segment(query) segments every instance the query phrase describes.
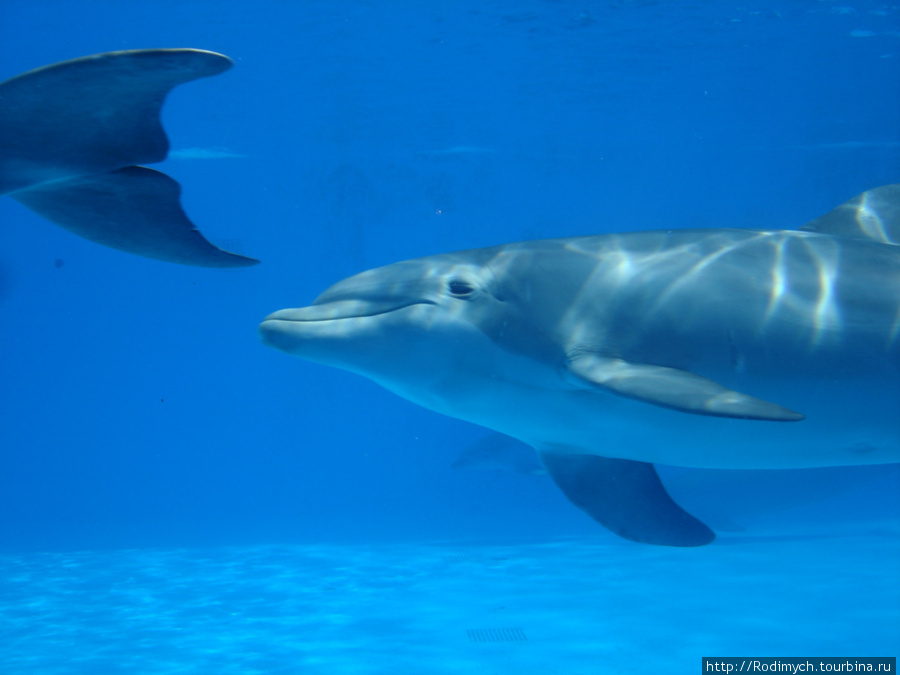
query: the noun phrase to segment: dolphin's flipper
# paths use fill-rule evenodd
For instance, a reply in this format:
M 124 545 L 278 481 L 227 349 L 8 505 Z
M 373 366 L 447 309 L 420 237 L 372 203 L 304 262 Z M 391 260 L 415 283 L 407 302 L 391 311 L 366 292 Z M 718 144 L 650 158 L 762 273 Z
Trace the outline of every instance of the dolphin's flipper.
M 872 240 L 882 243 L 900 245 L 900 184 L 892 184 L 869 190 L 840 205 L 831 211 L 807 223 L 799 229 L 830 235 Z
M 541 458 L 549 474 L 571 502 L 609 530 L 622 537 L 636 542 L 660 545 L 687 547 L 707 545 L 715 539 L 714 532 L 678 506 L 667 493 L 652 464 L 638 461 L 606 458 L 592 455 L 560 453 L 546 450 L 541 452 Z
M 197 233 L 178 205 L 177 184 L 131 165 L 163 161 L 170 147 L 160 121 L 160 111 L 167 93 L 178 84 L 219 73 L 231 67 L 232 61 L 221 54 L 193 49 L 153 49 L 105 53 L 67 61 L 36 69 L 0 83 L 0 194 L 9 194 L 65 228 L 97 242 L 142 255 L 192 265 L 227 267 L 249 265 L 256 261 L 218 250 Z M 146 210 L 159 197 L 167 201 Z M 174 237 L 173 241 L 153 240 L 153 237 Z M 131 204 L 119 203 L 126 198 L 136 200 Z
M 131 166 L 105 173 L 81 176 L 16 192 L 11 196 L 45 218 L 80 236 L 103 245 L 151 258 L 189 265 L 209 267 L 239 267 L 257 264 L 257 260 L 228 252 L 213 245 L 194 227 L 180 206 L 180 185 L 165 174 L 145 167 Z
M 535 476 L 546 474 L 533 448 L 523 442 L 501 433 L 493 433 L 484 437 L 463 449 L 460 455 L 450 467 L 456 469 L 474 467 L 511 470 L 523 474 Z
M 804 419 L 803 415 L 773 403 L 752 397 L 724 387 L 704 377 L 679 369 L 643 364 L 637 364 L 618 359 L 584 353 L 572 357 L 568 364 L 568 372 L 582 383 L 607 390 L 616 394 L 684 412 L 712 416 L 773 421 L 798 421 Z

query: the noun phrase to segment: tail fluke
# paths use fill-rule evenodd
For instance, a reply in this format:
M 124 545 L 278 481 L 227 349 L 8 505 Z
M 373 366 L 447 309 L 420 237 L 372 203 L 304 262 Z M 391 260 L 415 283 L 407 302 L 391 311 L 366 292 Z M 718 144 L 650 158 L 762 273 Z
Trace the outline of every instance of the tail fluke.
M 40 215 L 74 233 L 102 245 L 151 258 L 188 265 L 208 267 L 239 267 L 257 264 L 257 260 L 225 251 L 211 244 L 193 225 L 181 207 L 179 198 L 181 189 L 177 182 L 163 173 L 145 167 L 131 166 L 104 173 L 81 176 L 16 192 L 11 196 Z
M 195 228 L 179 206 L 179 184 L 161 173 L 132 165 L 163 161 L 170 147 L 160 121 L 160 111 L 167 93 L 178 84 L 225 71 L 233 64 L 226 56 L 207 51 L 188 49 L 157 49 L 106 53 L 67 61 L 30 71 L 0 84 L 0 194 L 8 194 L 48 219 L 92 241 L 140 255 L 190 265 L 229 267 L 256 264 L 255 260 L 223 251 L 209 243 Z

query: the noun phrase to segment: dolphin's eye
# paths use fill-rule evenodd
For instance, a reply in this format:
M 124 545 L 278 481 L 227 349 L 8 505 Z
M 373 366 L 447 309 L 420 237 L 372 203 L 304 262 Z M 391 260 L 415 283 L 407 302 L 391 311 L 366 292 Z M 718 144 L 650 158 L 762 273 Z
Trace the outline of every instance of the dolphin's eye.
M 458 297 L 463 297 L 469 295 L 474 291 L 474 287 L 469 283 L 465 281 L 457 279 L 449 280 L 448 287 L 451 294 Z

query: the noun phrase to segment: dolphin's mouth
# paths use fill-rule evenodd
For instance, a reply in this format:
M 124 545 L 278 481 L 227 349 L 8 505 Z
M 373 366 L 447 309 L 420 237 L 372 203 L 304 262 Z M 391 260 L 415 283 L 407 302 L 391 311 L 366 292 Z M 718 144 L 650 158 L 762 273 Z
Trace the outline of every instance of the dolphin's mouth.
M 267 316 L 259 325 L 259 333 L 264 344 L 291 353 L 306 355 L 310 344 L 322 341 L 328 342 L 337 338 L 358 332 L 365 324 L 361 325 L 353 322 L 372 319 L 370 329 L 376 329 L 378 324 L 377 318 L 417 305 L 432 305 L 436 303 L 423 300 L 394 302 L 353 300 L 340 300 L 306 307 L 279 310 Z
M 309 322 L 318 322 L 357 318 L 373 317 L 386 314 L 416 305 L 432 305 L 436 303 L 426 300 L 419 300 L 403 302 L 379 302 L 352 300 L 341 300 L 318 305 L 312 305 L 307 307 L 279 310 L 265 317 L 264 321 Z

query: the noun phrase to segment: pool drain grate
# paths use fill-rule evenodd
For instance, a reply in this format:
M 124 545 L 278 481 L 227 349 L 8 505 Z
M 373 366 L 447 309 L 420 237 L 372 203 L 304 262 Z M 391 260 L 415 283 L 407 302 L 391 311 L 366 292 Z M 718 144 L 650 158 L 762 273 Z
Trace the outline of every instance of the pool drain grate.
M 522 642 L 528 640 L 526 636 L 522 630 L 517 628 L 510 629 L 508 628 L 501 628 L 499 629 L 471 629 L 467 630 L 467 634 L 470 640 L 477 642 Z

